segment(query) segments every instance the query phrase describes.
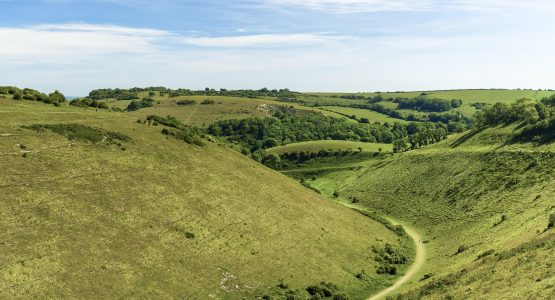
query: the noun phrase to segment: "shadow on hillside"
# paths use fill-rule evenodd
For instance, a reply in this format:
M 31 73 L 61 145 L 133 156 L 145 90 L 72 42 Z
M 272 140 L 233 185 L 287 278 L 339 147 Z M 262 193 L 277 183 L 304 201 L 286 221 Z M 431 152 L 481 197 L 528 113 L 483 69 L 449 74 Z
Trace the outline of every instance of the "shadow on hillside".
M 473 129 L 473 130 L 460 137 L 450 145 L 453 148 L 455 148 L 459 146 L 473 137 L 479 133 L 483 131 L 483 129 L 481 128 L 476 128 L 478 129 Z
M 552 130 L 540 133 L 532 131 L 524 131 L 516 135 L 505 143 L 506 145 L 520 143 L 533 143 L 537 146 L 541 146 L 550 144 L 555 142 L 555 131 Z

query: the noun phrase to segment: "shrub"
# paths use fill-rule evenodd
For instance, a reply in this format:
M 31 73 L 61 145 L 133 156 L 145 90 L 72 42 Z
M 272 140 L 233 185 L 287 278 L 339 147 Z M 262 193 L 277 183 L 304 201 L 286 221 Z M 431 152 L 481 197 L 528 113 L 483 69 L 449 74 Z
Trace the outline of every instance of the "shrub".
M 138 110 L 142 108 L 150 107 L 154 106 L 154 100 L 151 98 L 144 98 L 143 100 L 139 101 L 131 101 L 126 110 L 131 112 L 134 111 Z
M 203 105 L 211 105 L 215 104 L 215 101 L 213 100 L 208 99 L 204 100 L 200 103 Z
M 278 154 L 272 153 L 263 158 L 262 163 L 267 166 L 271 168 L 276 170 L 281 168 L 282 164 L 281 160 Z
M 428 274 L 424 274 L 421 278 L 420 281 L 423 281 L 432 277 L 433 275 L 433 273 L 426 273 Z
M 185 237 L 188 239 L 193 239 L 195 238 L 195 234 L 191 232 L 185 232 Z
M 282 289 L 286 289 L 288 288 L 288 284 L 286 284 L 282 279 L 279 284 L 278 283 L 277 287 Z
M 314 296 L 322 298 L 327 298 L 332 297 L 337 293 L 339 289 L 335 284 L 327 282 L 321 282 L 320 284 L 316 285 L 312 285 L 308 287 L 306 289 L 309 294 L 315 298 Z
M 179 105 L 185 106 L 188 105 L 194 105 L 198 103 L 194 100 L 179 100 L 181 101 L 177 101 L 176 104 Z
M 408 259 L 401 250 L 397 249 L 387 242 L 382 248 L 372 247 L 372 251 L 376 254 L 374 259 L 379 263 L 378 267 L 376 271 L 379 274 L 388 274 L 393 275 L 397 274 L 397 265 L 406 264 Z
M 340 293 L 333 295 L 333 300 L 348 300 L 350 299 L 348 295 L 344 292 L 340 292 Z
M 456 253 L 454 254 L 459 254 L 467 250 L 468 248 L 468 246 L 464 245 L 459 245 L 459 246 Z
M 397 273 L 397 269 L 396 265 L 385 263 L 383 263 L 378 266 L 377 271 L 376 269 L 377 274 L 385 274 L 396 275 Z
M 66 136 L 69 140 L 79 140 L 97 143 L 103 142 L 110 143 L 117 143 L 117 141 L 131 141 L 128 136 L 115 132 L 108 131 L 79 124 L 35 124 L 28 126 L 23 126 L 23 128 L 30 129 L 39 132 L 46 130 L 52 131 L 58 134 Z
M 551 213 L 553 214 L 550 214 L 548 223 L 547 228 L 547 229 L 551 229 L 555 228 L 555 213 Z
M 191 129 L 179 130 L 173 130 L 165 128 L 163 129 L 162 130 L 162 134 L 175 137 L 176 139 L 181 140 L 189 144 L 191 144 L 203 147 L 205 144 L 202 138 L 198 133 Z
M 334 191 L 333 196 L 335 198 L 339 198 L 340 195 L 338 191 Z
M 491 249 L 486 251 L 485 251 L 479 255 L 478 254 L 477 260 L 489 256 L 495 252 L 495 250 Z

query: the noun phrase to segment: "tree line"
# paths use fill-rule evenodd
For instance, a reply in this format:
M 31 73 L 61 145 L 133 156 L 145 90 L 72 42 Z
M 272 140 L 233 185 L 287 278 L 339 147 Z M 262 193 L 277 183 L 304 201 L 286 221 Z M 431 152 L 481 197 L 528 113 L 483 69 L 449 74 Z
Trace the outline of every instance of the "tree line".
M 477 113 L 476 119 L 479 126 L 493 126 L 503 124 L 508 124 L 516 122 L 521 122 L 523 126 L 522 132 L 516 138 L 540 142 L 544 141 L 547 139 L 553 139 L 555 135 L 555 95 L 544 98 L 538 101 L 527 99 L 521 99 L 512 104 L 500 103 L 485 107 Z
M 392 100 L 392 102 L 398 103 L 398 109 L 408 109 L 426 112 L 445 112 L 451 110 L 451 109 L 460 107 L 462 104 L 462 100 L 458 99 L 448 100 L 436 98 L 429 98 L 425 96 L 421 96 L 413 98 L 401 98 L 399 97 Z
M 266 149 L 282 145 L 299 142 L 317 140 L 346 140 L 376 143 L 392 143 L 396 140 L 404 138 L 420 133 L 427 132 L 426 139 L 430 142 L 440 140 L 436 137 L 438 133 L 447 133 L 447 126 L 441 123 L 419 122 L 414 122 L 407 124 L 396 123 L 392 124 L 377 124 L 351 123 L 346 120 L 325 116 L 319 113 L 299 111 L 293 109 L 277 108 L 269 118 L 252 118 L 237 120 L 222 120 L 209 125 L 207 132 L 212 135 L 226 138 L 230 142 L 241 145 L 252 153 L 260 149 Z M 429 134 L 434 138 L 428 138 Z
M 369 110 L 390 116 L 390 117 L 404 120 L 412 122 L 425 122 L 442 123 L 446 125 L 448 132 L 462 132 L 472 127 L 473 125 L 473 119 L 456 112 L 440 113 L 433 112 L 426 115 L 419 116 L 415 114 L 403 115 L 401 112 L 394 109 L 388 108 L 379 103 L 369 103 L 365 104 L 358 104 L 340 105 L 346 107 Z
M 48 94 L 43 93 L 36 90 L 27 88 L 21 89 L 17 87 L 9 86 L 0 86 L 0 94 L 5 95 L 12 95 L 14 100 L 20 100 L 39 101 L 47 104 L 51 104 L 59 106 L 67 102 L 66 97 L 62 93 L 57 90 L 52 93 Z
M 257 90 L 248 89 L 246 90 L 233 90 L 221 89 L 217 90 L 211 88 L 207 88 L 203 90 L 179 89 L 173 89 L 162 87 L 153 87 L 122 89 L 97 89 L 90 92 L 88 98 L 95 100 L 107 99 L 128 100 L 140 100 L 139 93 L 148 92 L 150 97 L 155 96 L 157 91 L 162 96 L 168 95 L 169 97 L 190 96 L 223 96 L 249 98 L 270 97 L 285 98 L 283 99 L 296 98 L 300 93 L 291 91 L 288 89 L 272 89 L 272 90 L 265 88 Z

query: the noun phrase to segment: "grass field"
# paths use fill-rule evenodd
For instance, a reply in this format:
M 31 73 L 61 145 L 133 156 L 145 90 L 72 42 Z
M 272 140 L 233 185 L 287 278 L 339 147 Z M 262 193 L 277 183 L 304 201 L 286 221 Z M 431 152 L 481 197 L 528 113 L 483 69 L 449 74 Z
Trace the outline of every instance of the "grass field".
M 241 119 L 253 117 L 263 117 L 267 116 L 267 111 L 262 107 L 263 105 L 286 106 L 295 108 L 301 110 L 318 112 L 328 116 L 344 119 L 349 119 L 336 113 L 323 111 L 291 103 L 287 103 L 271 100 L 230 97 L 212 96 L 185 96 L 172 98 L 155 96 L 154 99 L 161 103 L 149 108 L 144 108 L 129 114 L 138 118 L 143 118 L 150 114 L 167 115 L 171 115 L 188 124 L 203 127 L 207 126 L 211 123 L 222 120 L 231 119 Z M 131 101 L 110 99 L 105 101 L 111 106 L 125 109 Z M 198 104 L 182 106 L 176 103 L 181 100 L 194 100 Z M 213 100 L 215 104 L 205 105 L 199 104 L 204 100 Z M 144 93 L 139 96 L 146 96 Z
M 302 294 L 307 286 L 326 280 L 336 284 L 354 299 L 360 299 L 391 284 L 396 276 L 375 274 L 377 263 L 369 252 L 369 248 L 387 243 L 404 247 L 406 242 L 373 220 L 311 192 L 298 183 L 223 146 L 210 142 L 204 147 L 193 146 L 161 134 L 161 126 L 149 126 L 136 123 L 138 115 L 65 106 L 57 107 L 36 102 L 0 99 L 0 222 L 2 236 L 0 251 L 0 298 L 139 298 L 244 299 L 284 293 L 283 289 L 275 287 L 282 281 Z M 73 141 L 50 130 L 37 131 L 21 127 L 34 124 L 75 124 L 92 127 L 91 132 L 112 132 L 129 137 L 127 141 L 113 142 L 103 139 Z M 363 269 L 369 274 L 362 280 L 356 277 Z M 162 108 L 154 109 L 151 113 L 163 114 Z M 89 133 L 82 131 L 79 136 L 86 139 Z
M 350 116 L 355 115 L 358 119 L 362 118 L 366 118 L 372 123 L 376 122 L 393 124 L 393 123 L 397 122 L 405 124 L 409 123 L 409 122 L 401 119 L 393 118 L 383 114 L 369 110 L 363 109 L 344 107 L 327 106 L 320 108 L 326 111 L 331 111 Z
M 364 152 L 392 152 L 392 144 L 366 143 L 362 142 L 327 140 L 323 140 L 321 141 L 312 141 L 289 144 L 268 149 L 267 152 L 270 153 L 282 154 L 287 153 L 304 151 L 309 152 L 317 152 L 321 150 L 348 150 L 359 151 L 359 147 Z
M 555 257 L 555 231 L 545 231 L 549 215 L 555 212 L 555 152 L 555 146 L 551 144 L 536 147 L 526 144 L 504 145 L 516 126 L 490 128 L 477 134 L 467 133 L 454 136 L 441 143 L 418 150 L 391 156 L 372 157 L 357 163 L 336 161 L 331 164 L 317 162 L 295 170 L 283 172 L 296 178 L 314 178 L 307 182 L 327 195 L 336 191 L 345 199 L 355 198 L 366 206 L 409 223 L 423 233 L 429 253 L 426 263 L 415 280 L 401 290 L 399 299 L 418 299 L 422 297 L 433 299 L 473 299 L 478 298 L 501 299 L 549 299 L 555 292 L 555 269 L 550 258 Z
M 337 98 L 343 95 L 358 95 L 368 97 L 380 95 L 386 98 L 404 97 L 407 98 L 417 97 L 424 92 L 430 97 L 449 100 L 456 99 L 462 99 L 463 105 L 456 110 L 467 116 L 473 116 L 477 110 L 470 104 L 477 103 L 481 103 L 494 104 L 498 102 L 512 103 L 521 98 L 528 98 L 538 100 L 555 94 L 555 91 L 523 90 L 501 90 L 497 89 L 487 90 L 470 90 L 423 91 L 411 92 L 393 92 L 371 93 L 359 93 L 355 94 L 349 93 L 308 93 L 313 96 L 302 98 L 311 103 L 323 103 L 326 105 L 332 105 L 335 103 L 347 104 L 364 102 L 364 100 L 353 100 Z M 389 102 L 381 102 L 385 107 L 396 109 L 396 104 Z M 405 113 L 418 113 L 415 111 L 408 111 Z

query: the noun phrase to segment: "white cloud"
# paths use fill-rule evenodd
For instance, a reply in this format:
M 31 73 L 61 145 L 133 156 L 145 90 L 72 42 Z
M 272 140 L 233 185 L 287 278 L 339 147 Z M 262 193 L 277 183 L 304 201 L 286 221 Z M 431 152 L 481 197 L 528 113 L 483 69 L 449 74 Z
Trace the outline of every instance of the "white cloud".
M 185 44 L 202 47 L 295 47 L 319 44 L 326 44 L 348 40 L 353 38 L 339 36 L 316 34 L 260 34 L 256 35 L 249 35 L 220 37 L 188 37 L 181 39 Z
M 323 10 L 343 13 L 366 12 L 393 11 L 402 11 L 425 10 L 430 9 L 432 4 L 430 0 L 268 0 L 268 4 L 279 6 L 292 6 L 303 7 L 308 9 Z
M 172 33 L 150 29 L 138 29 L 125 27 L 106 25 L 76 24 L 49 24 L 23 28 L 0 27 L 0 39 L 3 45 L 0 49 L 0 54 L 4 60 L 15 62 L 21 61 L 43 63 L 52 61 L 57 62 L 67 63 L 89 57 L 117 53 L 147 53 L 155 50 L 154 40 L 171 37 Z
M 555 60 L 551 52 L 555 44 L 548 36 L 554 26 L 542 23 L 546 32 L 508 31 L 502 34 L 446 35 L 442 36 L 406 34 L 375 37 L 346 37 L 319 33 L 242 35 L 231 37 L 198 37 L 157 30 L 104 25 L 80 24 L 51 24 L 22 28 L 0 28 L 0 71 L 0 85 L 15 85 L 49 91 L 60 89 L 68 95 L 82 95 L 95 88 L 162 85 L 172 87 L 203 88 L 207 86 L 218 88 L 279 88 L 286 87 L 298 90 L 331 91 L 408 90 L 448 88 L 530 87 L 552 88 L 555 66 Z
M 525 1 L 519 0 L 266 0 L 268 5 L 290 7 L 300 7 L 308 9 L 325 11 L 337 13 L 361 13 L 391 11 L 392 12 L 417 11 L 436 11 L 453 10 L 476 11 L 502 11 L 519 9 L 530 10 L 530 9 L 555 11 L 555 3 L 551 0 L 529 0 Z

